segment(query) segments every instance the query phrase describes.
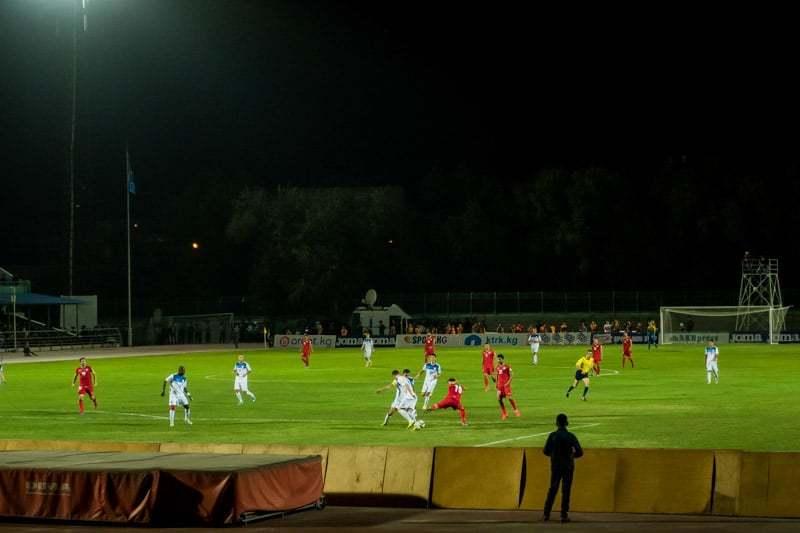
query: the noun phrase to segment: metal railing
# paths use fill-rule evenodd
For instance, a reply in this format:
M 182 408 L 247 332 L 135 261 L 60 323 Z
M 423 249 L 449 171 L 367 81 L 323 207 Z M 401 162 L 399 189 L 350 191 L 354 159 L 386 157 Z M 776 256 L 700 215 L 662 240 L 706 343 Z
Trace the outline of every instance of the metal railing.
M 96 328 L 75 334 L 60 330 L 34 330 L 26 333 L 17 331 L 16 352 L 23 352 L 27 349 L 32 351 L 44 349 L 54 350 L 72 348 L 116 347 L 121 345 L 121 334 L 118 328 Z M 16 351 L 13 343 L 12 332 L 8 331 L 0 331 L 0 351 Z

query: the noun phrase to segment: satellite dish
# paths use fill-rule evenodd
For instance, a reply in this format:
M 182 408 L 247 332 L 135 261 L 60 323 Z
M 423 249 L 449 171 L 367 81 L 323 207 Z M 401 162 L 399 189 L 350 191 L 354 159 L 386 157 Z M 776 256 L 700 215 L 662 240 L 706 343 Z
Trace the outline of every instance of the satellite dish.
M 370 289 L 366 292 L 365 299 L 364 298 L 365 302 L 368 306 L 370 306 L 374 305 L 377 299 L 377 294 L 375 290 L 374 289 Z

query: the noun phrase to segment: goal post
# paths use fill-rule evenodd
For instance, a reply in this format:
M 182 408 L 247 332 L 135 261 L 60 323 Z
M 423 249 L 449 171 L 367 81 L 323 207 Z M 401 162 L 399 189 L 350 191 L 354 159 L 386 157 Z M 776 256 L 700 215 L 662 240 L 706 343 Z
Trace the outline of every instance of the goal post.
M 724 343 L 731 342 L 766 342 L 777 345 L 784 327 L 786 314 L 790 306 L 699 306 L 695 307 L 660 307 L 660 340 L 661 344 L 684 343 L 702 343 L 711 340 Z M 741 324 L 748 324 L 745 330 Z

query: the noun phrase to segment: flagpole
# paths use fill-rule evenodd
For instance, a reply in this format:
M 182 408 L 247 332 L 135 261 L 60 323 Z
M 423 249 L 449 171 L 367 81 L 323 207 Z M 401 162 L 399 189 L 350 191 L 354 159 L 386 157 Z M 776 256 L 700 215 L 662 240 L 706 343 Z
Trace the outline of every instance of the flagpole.
M 131 242 L 130 219 L 130 197 L 131 193 L 130 186 L 130 177 L 131 171 L 129 150 L 126 142 L 126 161 L 125 184 L 126 208 L 127 251 L 127 287 L 128 303 L 127 307 L 128 317 L 128 346 L 133 347 L 132 312 L 132 292 L 131 269 Z

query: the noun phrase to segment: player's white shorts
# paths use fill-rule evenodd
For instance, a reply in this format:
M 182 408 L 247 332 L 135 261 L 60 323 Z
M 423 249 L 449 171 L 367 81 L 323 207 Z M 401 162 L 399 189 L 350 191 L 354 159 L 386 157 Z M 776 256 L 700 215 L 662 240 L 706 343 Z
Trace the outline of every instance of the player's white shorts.
M 363 354 L 365 359 L 371 359 L 372 355 L 372 351 L 370 350 L 364 350 Z
M 535 344 L 531 344 L 531 352 L 535 354 L 537 354 L 539 351 L 540 344 L 538 343 L 533 343 Z
M 716 361 L 711 361 L 713 362 L 707 362 L 706 366 L 707 370 L 718 374 L 718 365 Z
M 415 409 L 417 402 L 417 397 L 402 397 L 394 401 L 391 408 L 400 409 Z
M 235 376 L 234 390 L 248 391 L 248 376 L 242 377 L 237 376 L 236 378 Z
M 422 393 L 433 393 L 434 390 L 438 382 L 438 379 L 426 379 L 423 384 L 422 389 L 421 388 Z
M 171 406 L 180 405 L 184 406 L 189 404 L 187 397 L 182 393 L 178 393 L 170 392 L 169 399 L 169 405 Z

